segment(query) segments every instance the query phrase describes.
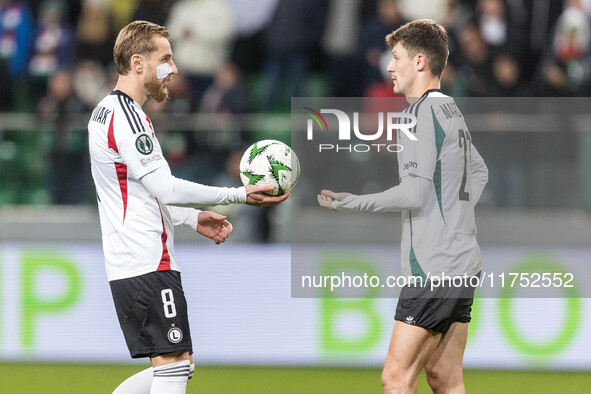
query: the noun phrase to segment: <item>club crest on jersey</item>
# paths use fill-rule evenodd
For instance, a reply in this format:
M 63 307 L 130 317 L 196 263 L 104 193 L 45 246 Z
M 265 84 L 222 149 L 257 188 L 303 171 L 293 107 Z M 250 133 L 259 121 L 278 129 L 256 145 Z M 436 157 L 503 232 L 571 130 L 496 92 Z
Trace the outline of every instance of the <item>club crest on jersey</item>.
M 183 336 L 182 332 L 179 328 L 175 327 L 173 327 L 168 331 L 168 335 L 167 335 L 170 342 L 174 343 L 178 343 L 182 340 Z
M 146 134 L 141 134 L 136 140 L 135 144 L 136 148 L 141 154 L 147 155 L 153 152 L 153 143 L 149 136 Z

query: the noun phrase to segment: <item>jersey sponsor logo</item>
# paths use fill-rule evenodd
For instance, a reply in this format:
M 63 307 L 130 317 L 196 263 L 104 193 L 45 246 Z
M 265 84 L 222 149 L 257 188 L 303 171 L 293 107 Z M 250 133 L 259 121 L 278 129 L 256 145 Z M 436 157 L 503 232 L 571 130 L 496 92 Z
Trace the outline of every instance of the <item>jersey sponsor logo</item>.
M 172 327 L 168 332 L 167 336 L 169 341 L 172 343 L 178 343 L 182 340 L 183 336 L 183 334 L 181 330 L 177 327 Z
M 146 134 L 141 134 L 136 140 L 135 144 L 136 148 L 141 154 L 147 155 L 153 152 L 153 143 L 149 136 Z
M 411 161 L 406 163 L 403 166 L 403 170 L 411 169 L 412 168 L 416 169 L 418 166 L 417 162 Z

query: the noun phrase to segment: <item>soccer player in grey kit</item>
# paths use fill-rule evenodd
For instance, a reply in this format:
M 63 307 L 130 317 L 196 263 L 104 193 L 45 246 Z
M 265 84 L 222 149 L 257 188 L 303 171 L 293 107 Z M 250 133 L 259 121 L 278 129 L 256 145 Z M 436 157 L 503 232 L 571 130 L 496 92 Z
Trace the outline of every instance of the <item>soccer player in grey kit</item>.
M 401 211 L 403 226 L 401 245 L 401 261 L 403 274 L 426 280 L 430 277 L 477 276 L 482 268 L 480 249 L 476 241 L 474 209 L 488 180 L 488 169 L 474 146 L 463 117 L 453 99 L 440 92 L 440 78 L 447 61 L 449 51 L 447 33 L 442 26 L 431 20 L 416 20 L 401 27 L 386 37 L 386 41 L 392 48 L 392 58 L 386 70 L 391 73 L 395 92 L 406 97 L 409 106 L 405 111 L 416 116 L 417 124 L 412 130 L 418 140 L 412 141 L 401 132 L 397 142 L 405 148 L 398 155 L 400 184 L 383 192 L 369 195 L 355 195 L 324 190 L 318 196 L 318 202 L 323 207 L 339 211 L 365 211 L 370 212 Z M 435 393 L 465 393 L 462 366 L 474 289 L 468 289 L 469 293 L 460 297 L 429 296 L 416 287 L 407 286 L 402 289 L 396 311 L 395 322 L 382 375 L 383 393 L 403 393 L 416 392 L 418 374 L 425 369 L 429 384 Z

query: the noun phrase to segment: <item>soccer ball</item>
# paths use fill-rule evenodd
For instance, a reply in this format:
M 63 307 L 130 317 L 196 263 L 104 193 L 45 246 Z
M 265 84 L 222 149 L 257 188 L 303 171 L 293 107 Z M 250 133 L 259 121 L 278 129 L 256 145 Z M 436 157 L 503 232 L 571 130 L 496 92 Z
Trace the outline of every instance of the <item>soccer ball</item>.
M 300 173 L 299 162 L 296 155 L 289 146 L 279 141 L 273 140 L 263 140 L 255 143 L 248 148 L 243 155 L 240 164 L 240 177 L 244 185 L 273 185 L 274 189 L 264 193 L 275 196 L 281 195 L 290 190 L 296 185 Z

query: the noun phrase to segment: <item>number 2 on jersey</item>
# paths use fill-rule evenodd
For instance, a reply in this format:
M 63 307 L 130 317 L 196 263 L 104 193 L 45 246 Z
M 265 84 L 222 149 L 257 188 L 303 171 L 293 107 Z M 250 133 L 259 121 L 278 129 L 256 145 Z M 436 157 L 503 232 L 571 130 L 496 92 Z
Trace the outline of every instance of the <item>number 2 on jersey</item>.
M 164 313 L 166 318 L 172 318 L 176 316 L 176 308 L 174 302 L 174 298 L 173 293 L 171 289 L 164 289 L 161 293 L 162 300 L 164 309 Z
M 459 129 L 459 145 L 462 150 L 463 162 L 463 172 L 462 179 L 459 192 L 459 201 L 470 201 L 469 189 L 470 191 L 470 174 L 469 170 L 471 161 L 471 137 L 469 131 L 463 129 Z

